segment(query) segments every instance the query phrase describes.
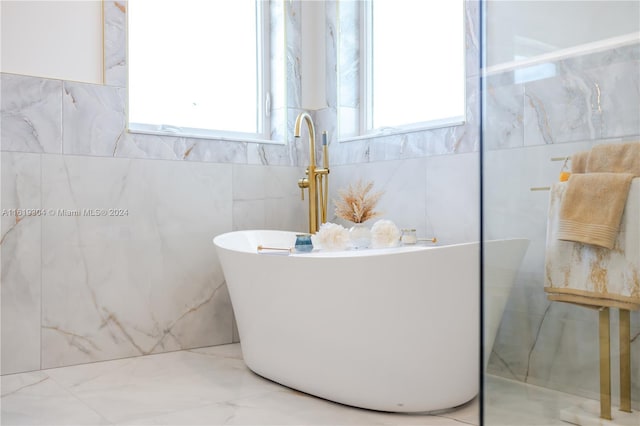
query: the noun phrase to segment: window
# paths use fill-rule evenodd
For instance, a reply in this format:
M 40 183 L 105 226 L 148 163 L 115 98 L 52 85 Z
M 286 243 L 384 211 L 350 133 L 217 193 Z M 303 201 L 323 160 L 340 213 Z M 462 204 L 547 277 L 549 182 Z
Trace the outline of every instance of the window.
M 129 130 L 138 132 L 212 138 L 269 139 L 270 131 L 269 58 L 268 3 L 258 0 L 212 1 L 181 1 L 155 0 L 129 2 L 128 21 L 128 97 Z
M 383 1 L 370 0 L 363 4 L 363 29 L 361 50 L 363 67 L 362 86 L 361 133 L 368 134 L 386 132 L 398 132 L 460 124 L 464 121 L 465 101 L 464 24 L 464 1 L 423 1 L 409 0 Z

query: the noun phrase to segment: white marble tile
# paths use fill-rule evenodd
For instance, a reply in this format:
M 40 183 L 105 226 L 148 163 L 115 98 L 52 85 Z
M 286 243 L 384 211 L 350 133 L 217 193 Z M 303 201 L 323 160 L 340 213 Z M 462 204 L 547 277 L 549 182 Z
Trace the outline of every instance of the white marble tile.
M 63 153 L 68 154 L 106 156 L 114 156 L 120 139 L 124 136 L 125 128 L 125 88 L 70 82 L 64 82 L 63 105 Z
M 329 424 L 352 425 L 479 425 L 479 408 L 477 399 L 457 409 L 433 415 L 383 413 L 354 408 L 299 393 L 259 377 L 245 367 L 241 358 L 240 344 L 211 347 L 54 369 L 41 372 L 4 376 L 2 382 L 2 424 L 70 424 L 97 425 L 101 424 L 172 425 L 239 425 L 325 425 Z M 561 418 L 565 409 L 586 404 L 597 405 L 597 401 L 532 385 L 487 375 L 484 384 L 484 424 L 495 426 L 563 425 Z
M 169 353 L 48 370 L 47 374 L 89 406 L 108 420 L 115 423 L 124 422 L 139 423 L 141 419 L 163 415 L 181 410 L 192 409 L 214 403 L 277 391 L 281 386 L 261 378 L 249 371 L 242 360 L 226 356 L 214 356 L 210 353 L 197 353 L 193 351 L 179 351 Z
M 142 158 L 168 160 L 184 160 L 192 154 L 193 148 L 193 141 L 190 145 L 185 138 L 180 137 L 151 135 L 145 134 L 124 132 L 118 140 L 112 156 L 123 158 Z
M 0 77 L 1 96 L 0 103 L 0 114 L 2 122 L 0 138 L 2 142 L 2 151 L 60 153 L 62 149 L 62 81 L 2 73 Z
M 269 198 L 292 197 L 296 197 L 300 200 L 300 189 L 298 186 L 298 179 L 304 176 L 305 176 L 305 167 L 296 167 L 298 168 L 286 167 L 270 167 L 266 168 L 265 192 L 265 196 Z
M 426 159 L 426 215 L 433 228 L 434 235 L 443 244 L 459 243 L 479 240 L 480 226 L 479 169 L 480 165 L 479 155 L 475 153 L 450 156 L 434 156 Z
M 43 303 L 42 360 L 43 368 L 229 342 L 232 338 L 231 310 L 229 298 L 211 239 L 216 235 L 231 229 L 231 166 L 142 160 L 110 159 L 65 156 L 43 158 L 43 204 L 50 208 L 74 211 L 85 209 L 126 209 L 124 216 L 99 216 L 47 217 L 43 223 Z
M 255 200 L 234 200 L 233 203 L 232 219 L 233 223 L 232 229 L 235 230 L 260 229 L 267 229 L 265 213 L 264 215 L 266 201 L 263 199 L 257 199 Z
M 325 42 L 325 82 L 325 91 L 327 106 L 334 109 L 337 107 L 337 74 L 338 64 L 337 60 L 339 40 L 338 1 L 334 0 L 325 0 L 325 32 L 324 36 Z
M 297 161 L 295 157 L 296 151 L 291 148 L 294 146 L 288 143 L 286 144 L 254 144 L 256 145 L 255 149 L 262 165 L 270 165 L 279 166 L 297 164 Z
M 285 15 L 285 46 L 286 52 L 287 108 L 301 108 L 302 97 L 301 70 L 302 43 L 301 20 L 301 2 L 284 1 Z
M 367 163 L 370 161 L 371 147 L 371 140 L 356 140 L 337 144 L 332 148 L 331 157 L 331 164 L 336 165 L 350 165 Z
M 307 228 L 307 202 L 300 200 L 300 190 L 297 185 L 298 179 L 304 176 L 304 172 L 299 169 L 288 167 L 272 167 L 235 165 L 233 169 L 233 194 L 234 202 L 233 213 L 234 229 L 284 229 L 301 231 Z
M 315 111 L 314 118 L 314 122 L 316 130 L 316 138 L 319 155 L 317 156 L 319 164 L 322 160 L 321 150 L 322 142 L 322 137 L 323 131 L 327 131 L 327 138 L 329 147 L 335 146 L 335 142 L 337 141 L 337 129 L 336 125 L 337 119 L 337 112 L 336 108 L 323 108 L 323 109 Z
M 234 200 L 242 200 L 261 199 L 265 198 L 265 186 L 266 182 L 265 178 L 268 172 L 267 167 L 250 165 L 234 165 L 232 169 L 232 174 L 233 196 Z
M 477 0 L 465 0 L 465 51 L 466 73 L 467 77 L 477 76 L 480 71 L 480 46 L 481 42 L 480 29 L 480 15 L 481 3 Z
M 404 153 L 404 149 L 410 136 L 416 136 L 423 132 L 418 132 L 411 134 L 397 134 L 393 135 L 376 137 L 371 139 L 370 145 L 370 154 L 369 161 L 374 162 L 378 162 L 388 160 L 396 160 L 401 159 Z M 424 138 L 418 139 L 423 142 Z
M 121 87 L 126 87 L 126 26 L 127 0 L 122 0 L 118 1 L 103 1 L 104 15 L 104 66 L 105 72 L 104 79 L 106 85 Z
M 587 73 L 597 82 L 597 91 L 596 106 L 601 112 L 602 138 L 631 135 L 636 136 L 640 135 L 640 60 L 613 64 L 591 70 Z
M 182 154 L 182 159 L 190 161 L 216 163 L 238 163 L 243 164 L 247 162 L 247 149 L 248 143 L 239 141 L 229 141 L 213 140 L 185 138 L 186 151 Z
M 581 140 L 623 136 L 633 134 L 637 135 L 640 131 L 639 106 L 638 73 L 640 62 L 632 61 L 615 64 L 607 64 L 587 70 L 583 69 L 558 68 L 556 76 L 525 84 L 525 107 L 524 111 L 525 145 L 571 142 Z
M 304 201 L 300 200 L 299 193 L 297 196 L 277 198 L 270 198 L 266 200 L 264 205 L 265 211 L 265 217 L 266 229 L 283 230 L 283 229 L 301 232 L 308 232 L 308 205 L 307 196 Z
M 41 238 L 41 216 L 37 216 L 41 208 L 41 190 L 40 155 L 36 154 L 3 152 L 1 158 L 1 202 L 2 206 L 0 247 L 1 253 L 1 308 L 2 374 L 40 369 L 40 330 L 41 284 L 40 266 L 41 260 L 40 246 Z M 30 213 L 16 209 L 31 209 Z
M 601 409 L 599 401 L 592 400 L 580 404 L 576 406 L 561 410 L 560 418 L 569 423 L 584 426 L 635 426 L 640 424 L 640 412 L 633 412 L 629 413 L 621 411 L 614 405 L 611 409 L 611 420 L 601 418 Z
M 298 108 L 288 108 L 288 119 L 287 140 L 291 150 L 291 156 L 295 166 L 307 167 L 309 160 L 309 154 L 310 144 L 308 136 L 308 129 L 306 125 L 302 124 L 301 135 L 298 139 L 294 137 L 294 131 L 295 123 L 299 114 L 306 111 Z M 311 115 L 314 115 L 312 111 Z
M 493 426 L 539 426 L 566 425 L 560 418 L 561 409 L 583 402 L 583 398 L 530 385 L 525 385 L 521 383 L 492 376 L 485 376 L 485 399 L 484 420 L 485 424 Z
M 167 415 L 135 422 L 142 425 L 177 424 L 273 425 L 392 425 L 396 426 L 409 425 L 459 425 L 461 421 L 447 416 L 455 416 L 455 413 L 434 416 L 381 413 L 363 410 L 329 402 L 291 390 L 284 390 L 260 395 L 173 413 Z M 476 407 L 476 421 L 461 422 L 472 425 L 478 424 Z
M 2 397 L 1 416 L 3 425 L 27 425 L 31 426 L 38 425 L 48 426 L 57 425 L 105 425 L 110 424 L 106 419 L 85 404 L 53 380 L 44 372 L 34 372 L 14 375 L 6 375 L 2 377 Z
M 584 55 L 566 58 L 560 61 L 561 68 L 574 71 L 577 70 L 584 70 L 622 63 L 636 61 L 640 60 L 640 43 L 634 43 L 613 48 L 594 52 Z
M 393 221 L 400 228 L 415 228 L 419 236 L 425 236 L 434 232 L 432 225 L 426 213 L 427 209 L 426 182 L 427 175 L 425 159 L 414 159 L 343 166 L 338 166 L 333 169 L 330 176 L 330 199 L 332 200 L 338 197 L 338 191 L 356 183 L 361 178 L 363 182 L 374 181 L 373 191 L 383 191 L 377 209 L 382 215 L 367 222 L 370 227 L 377 220 L 383 218 Z M 328 217 L 329 221 L 340 223 L 347 227 L 353 225 L 336 217 L 334 212 L 335 206 L 331 201 L 328 211 Z
M 518 69 L 487 77 L 487 96 L 485 145 L 491 149 L 523 145 L 517 136 L 523 132 L 524 146 L 569 142 L 626 136 L 640 133 L 638 77 L 640 68 L 638 57 L 640 46 L 636 44 L 564 59 L 544 64 L 545 73 L 524 75 L 533 69 Z M 524 100 L 521 93 L 524 89 Z M 510 134 L 515 130 L 517 134 Z
M 488 79 L 487 86 L 485 93 L 484 129 L 483 140 L 485 150 L 512 148 L 517 147 L 522 147 L 524 143 L 523 121 L 524 117 L 524 89 L 522 85 L 495 85 L 491 84 L 492 79 Z

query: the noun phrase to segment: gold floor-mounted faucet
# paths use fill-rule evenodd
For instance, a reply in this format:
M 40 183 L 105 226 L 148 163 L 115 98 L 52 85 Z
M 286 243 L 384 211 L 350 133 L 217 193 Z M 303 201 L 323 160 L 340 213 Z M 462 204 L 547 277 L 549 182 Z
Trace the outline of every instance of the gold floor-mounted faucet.
M 303 112 L 298 115 L 295 123 L 294 136 L 299 139 L 301 132 L 301 127 L 303 119 L 307 122 L 309 137 L 309 164 L 306 170 L 306 176 L 298 180 L 298 185 L 301 189 L 301 196 L 304 201 L 304 189 L 308 187 L 309 195 L 309 233 L 313 234 L 317 232 L 321 224 L 326 222 L 327 207 L 328 199 L 328 176 L 329 172 L 328 157 L 327 132 L 325 130 L 322 135 L 323 157 L 323 168 L 317 168 L 315 154 L 315 128 L 311 117 L 307 112 Z

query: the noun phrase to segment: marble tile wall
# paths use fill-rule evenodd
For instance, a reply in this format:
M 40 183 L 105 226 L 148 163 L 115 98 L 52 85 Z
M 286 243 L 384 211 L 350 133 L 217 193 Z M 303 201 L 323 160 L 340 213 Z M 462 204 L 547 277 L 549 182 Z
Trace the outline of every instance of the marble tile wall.
M 306 204 L 300 201 L 296 182 L 302 171 L 291 167 L 225 164 L 9 152 L 2 152 L 2 374 L 226 343 L 234 341 L 233 316 L 225 284 L 212 242 L 212 236 L 235 229 L 257 227 L 271 229 L 304 229 Z M 23 212 L 17 217 L 11 213 L 18 208 L 41 212 L 36 217 Z
M 306 204 L 301 201 L 296 183 L 309 152 L 305 141 L 292 139 L 293 122 L 300 109 L 299 42 L 285 34 L 299 34 L 299 2 L 271 2 L 272 40 L 284 48 L 271 50 L 274 70 L 292 68 L 294 77 L 286 81 L 272 74 L 278 92 L 287 93 L 287 98 L 274 96 L 273 122 L 273 135 L 291 141 L 282 145 L 127 133 L 125 126 L 126 75 L 125 48 L 126 1 L 105 1 L 105 85 L 98 85 L 2 73 L 0 77 L 2 176 L 2 221 L 1 225 L 2 275 L 2 374 L 226 343 L 238 340 L 229 298 L 211 239 L 217 234 L 241 228 L 306 229 Z M 123 216 L 91 216 L 90 210 L 126 208 Z M 12 214 L 16 209 L 32 209 L 40 215 Z
M 526 237 L 531 241 L 506 308 L 488 368 L 490 373 L 595 399 L 599 399 L 597 312 L 571 305 L 547 301 L 543 291 L 543 278 L 546 230 L 546 216 L 549 193 L 545 191 L 529 191 L 530 187 L 548 186 L 558 178 L 562 163 L 549 161 L 553 157 L 561 157 L 590 148 L 595 144 L 640 141 L 640 42 L 629 45 L 561 59 L 534 67 L 516 69 L 489 75 L 486 81 L 484 182 L 484 227 L 486 238 Z M 640 364 L 632 363 L 632 392 L 634 407 L 640 407 Z M 640 353 L 640 313 L 634 312 L 632 316 L 632 354 Z M 617 313 L 612 322 L 613 372 L 617 370 Z M 614 398 L 617 394 L 617 374 L 613 373 Z
M 333 193 L 354 183 L 359 179 L 374 182 L 374 191 L 384 191 L 377 208 L 382 214 L 380 218 L 391 220 L 400 228 L 415 228 L 419 237 L 437 237 L 440 244 L 452 244 L 479 240 L 479 153 L 467 153 L 458 155 L 436 156 L 379 162 L 370 162 L 357 165 L 340 165 L 333 167 L 330 176 L 330 185 Z M 328 220 L 348 227 L 352 225 L 336 218 L 331 204 Z M 371 226 L 378 218 L 366 222 Z
M 129 133 L 126 129 L 125 103 L 126 91 L 122 87 L 65 81 L 2 73 L 0 79 L 2 90 L 1 111 L 3 124 L 1 138 L 2 151 L 19 152 L 50 153 L 107 157 L 157 159 L 204 162 L 297 166 L 301 157 L 306 158 L 307 146 L 293 139 L 292 122 L 288 132 L 291 136 L 288 144 L 264 144 L 236 141 L 196 139 L 192 138 Z M 286 117 L 295 119 L 299 109 L 291 108 Z
M 42 205 L 50 209 L 74 212 L 90 209 L 108 212 L 104 217 L 80 212 L 80 216 L 66 216 L 62 213 L 42 218 L 42 368 L 46 368 L 230 342 L 232 338 L 231 307 L 223 276 L 217 262 L 211 237 L 231 229 L 232 191 L 229 179 L 233 165 L 192 164 L 122 159 L 107 159 L 72 156 L 45 156 L 42 160 Z
M 640 42 L 614 48 L 556 60 L 550 62 L 488 75 L 486 79 L 486 98 L 484 146 L 490 150 L 559 143 L 602 140 L 638 135 L 640 131 L 639 126 L 640 106 L 638 101 L 640 56 Z
M 0 228 L 1 283 L 1 369 L 2 373 L 32 370 L 39 368 L 40 362 L 41 284 L 41 248 L 42 216 L 19 214 L 17 209 L 34 209 L 34 213 L 41 208 L 41 159 L 39 154 L 16 153 L 7 155 L 3 153 L 1 157 L 1 207 L 2 211 Z

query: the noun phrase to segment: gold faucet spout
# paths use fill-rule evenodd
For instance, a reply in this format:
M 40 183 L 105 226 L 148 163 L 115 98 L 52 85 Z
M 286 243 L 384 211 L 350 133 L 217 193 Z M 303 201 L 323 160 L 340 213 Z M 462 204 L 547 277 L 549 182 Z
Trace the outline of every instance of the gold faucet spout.
M 323 168 L 316 168 L 315 128 L 311 116 L 306 112 L 302 112 L 297 117 L 294 128 L 294 136 L 298 139 L 301 135 L 301 129 L 303 121 L 307 124 L 309 136 L 309 164 L 306 171 L 306 177 L 299 180 L 298 185 L 302 191 L 302 196 L 304 199 L 304 188 L 308 189 L 309 193 L 309 233 L 313 234 L 317 232 L 321 224 L 326 221 L 328 185 L 327 176 L 329 172 L 326 141 L 326 131 L 323 135 Z M 320 201 L 320 215 L 318 215 L 318 201 Z M 318 194 L 319 187 L 324 194 Z
M 301 128 L 303 120 L 307 122 L 309 136 L 310 160 L 310 167 L 312 164 L 315 168 L 315 128 L 311 116 L 307 112 L 303 112 L 298 115 L 295 123 L 294 132 L 294 136 L 298 138 L 301 136 Z

